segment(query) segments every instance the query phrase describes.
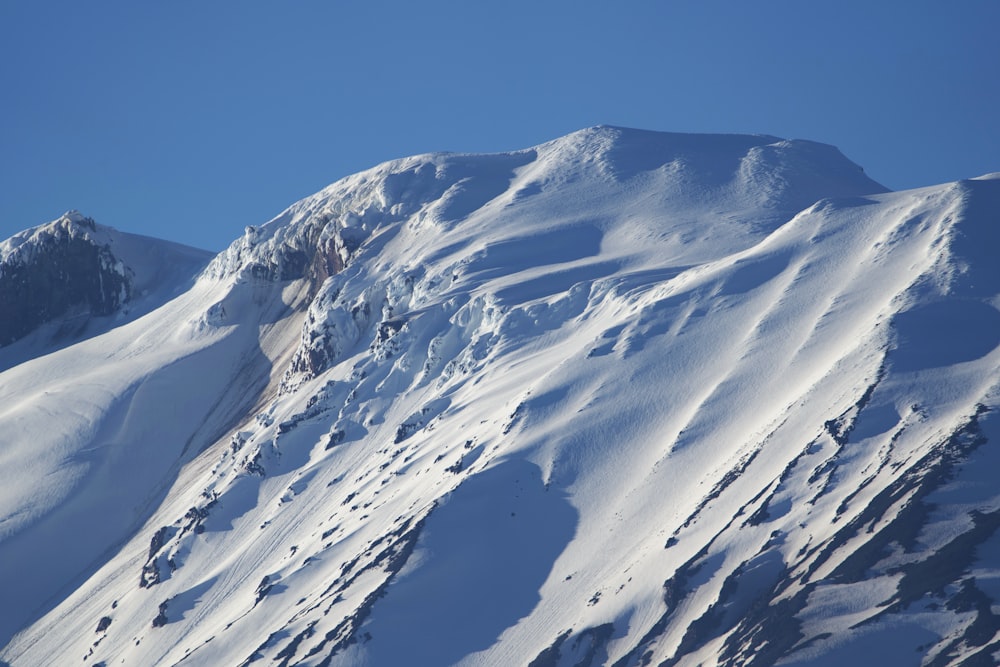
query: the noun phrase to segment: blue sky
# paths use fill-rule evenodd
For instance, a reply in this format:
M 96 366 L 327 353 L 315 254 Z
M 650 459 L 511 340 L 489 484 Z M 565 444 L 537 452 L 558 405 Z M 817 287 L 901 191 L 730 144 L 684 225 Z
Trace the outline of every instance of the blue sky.
M 995 0 L 940 1 L 662 0 L 615 3 L 559 0 L 502 2 L 349 0 L 99 2 L 0 2 L 0 239 L 74 209 L 120 229 L 220 251 L 248 225 L 264 222 L 291 203 L 339 178 L 396 157 L 438 150 L 488 152 L 522 148 L 601 123 L 667 131 L 763 133 L 832 143 L 890 189 L 905 189 L 1000 171 L 1000 3 Z

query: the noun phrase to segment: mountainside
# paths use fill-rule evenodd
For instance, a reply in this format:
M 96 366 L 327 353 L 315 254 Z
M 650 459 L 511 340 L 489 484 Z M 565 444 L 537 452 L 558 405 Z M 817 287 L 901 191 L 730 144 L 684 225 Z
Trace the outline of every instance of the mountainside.
M 70 263 L 66 252 L 53 252 L 84 296 L 53 294 L 54 260 L 36 260 L 29 297 L 17 296 L 34 319 L 4 314 L 0 384 L 0 665 L 171 665 L 841 665 L 851 660 L 906 665 L 994 665 L 1000 657 L 1000 494 L 991 474 L 1000 462 L 997 412 L 1000 356 L 1000 175 L 892 194 L 830 146 L 765 136 L 679 135 L 598 126 L 524 151 L 492 155 L 431 154 L 394 161 L 339 181 L 244 235 L 210 262 L 192 250 L 159 266 L 176 268 L 144 306 L 121 314 L 140 289 L 139 266 L 96 241 L 96 261 Z M 6 267 L 28 232 L 0 245 L 0 295 L 22 293 Z M 51 343 L 67 314 L 86 313 L 70 341 Z M 104 228 L 71 215 L 52 225 L 91 232 Z

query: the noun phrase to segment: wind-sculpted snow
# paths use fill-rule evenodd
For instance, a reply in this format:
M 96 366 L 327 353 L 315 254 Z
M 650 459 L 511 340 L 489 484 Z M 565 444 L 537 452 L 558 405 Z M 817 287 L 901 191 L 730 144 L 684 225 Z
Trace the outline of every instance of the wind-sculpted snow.
M 340 181 L 246 234 L 216 258 L 192 289 L 142 319 L 3 372 L 0 468 L 25 480 L 0 495 L 0 556 L 17 564 L 4 581 L 3 632 L 20 631 L 0 654 L 11 665 L 362 665 L 767 665 L 868 663 L 948 665 L 992 663 L 1000 648 L 998 545 L 1000 498 L 988 472 L 996 467 L 1000 276 L 988 248 L 995 247 L 1000 181 L 993 178 L 888 194 L 830 146 L 763 136 L 686 136 L 601 127 L 523 151 L 489 156 L 434 154 L 392 162 Z

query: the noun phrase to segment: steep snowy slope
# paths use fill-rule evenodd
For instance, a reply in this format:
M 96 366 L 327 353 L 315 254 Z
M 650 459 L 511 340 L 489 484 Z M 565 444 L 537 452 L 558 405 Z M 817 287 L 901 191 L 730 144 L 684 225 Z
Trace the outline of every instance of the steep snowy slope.
M 73 579 L 100 562 L 110 548 L 136 530 L 162 496 L 180 464 L 211 439 L 191 447 L 195 434 L 220 428 L 205 420 L 213 404 L 227 402 L 225 380 L 213 381 L 202 361 L 222 337 L 178 340 L 172 318 L 204 297 L 204 289 L 186 293 L 211 258 L 211 253 L 114 231 L 78 214 L 71 213 L 0 243 L 0 308 L 11 329 L 32 323 L 34 332 L 0 348 L 0 367 L 10 366 L 0 377 L 0 469 L 4 478 L 0 490 L 1 587 L 5 592 L 0 618 L 0 636 L 5 638 Z M 245 351 L 230 342 L 224 356 L 212 355 L 213 360 L 242 364 Z M 258 346 L 256 333 L 246 344 Z
M 0 654 L 10 665 L 103 664 L 447 665 L 836 664 L 881 653 L 894 664 L 987 664 L 1000 647 L 999 491 L 990 481 L 996 453 L 1000 270 L 995 261 L 1000 180 L 990 178 L 888 194 L 831 147 L 770 137 L 673 135 L 601 127 L 508 155 L 427 155 L 396 161 L 340 181 L 245 235 L 215 259 L 191 290 L 134 322 L 2 373 L 0 470 L 18 480 L 0 499 L 4 632 L 24 628 Z

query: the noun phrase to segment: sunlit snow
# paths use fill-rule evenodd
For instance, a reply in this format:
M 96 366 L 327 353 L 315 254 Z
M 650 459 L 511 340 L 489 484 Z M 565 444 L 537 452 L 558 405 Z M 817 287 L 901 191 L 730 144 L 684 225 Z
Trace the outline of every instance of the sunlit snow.
M 997 262 L 1000 181 L 993 177 L 891 194 L 830 146 L 767 136 L 677 135 L 599 126 L 520 152 L 494 155 L 431 154 L 394 161 L 337 182 L 265 224 L 252 226 L 193 281 L 165 278 L 156 301 L 65 345 L 25 340 L 1 350 L 0 399 L 0 665 L 437 665 L 844 664 L 878 655 L 888 664 L 954 664 L 1000 651 L 999 493 L 986 471 L 995 470 L 1000 344 L 1000 266 Z M 136 264 L 158 272 L 151 245 L 138 244 Z M 1 246 L 3 257 L 29 247 L 21 235 Z

